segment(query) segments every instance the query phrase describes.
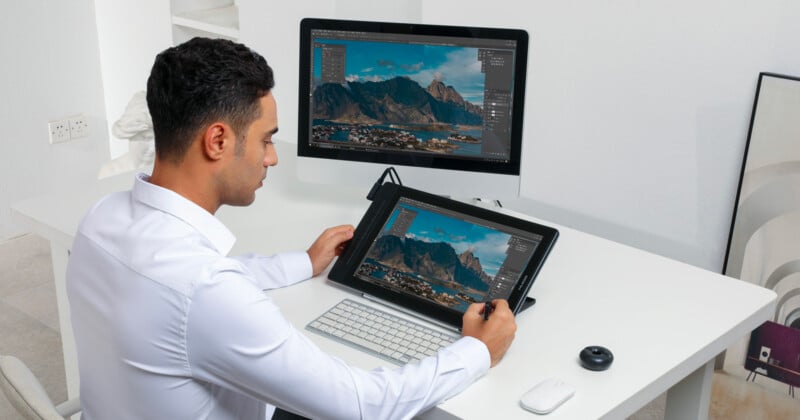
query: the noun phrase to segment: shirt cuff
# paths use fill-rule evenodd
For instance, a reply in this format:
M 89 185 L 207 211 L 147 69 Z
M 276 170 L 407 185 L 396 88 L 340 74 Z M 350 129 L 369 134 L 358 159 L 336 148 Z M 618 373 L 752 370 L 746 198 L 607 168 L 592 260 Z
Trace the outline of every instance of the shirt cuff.
M 487 373 L 491 366 L 491 356 L 485 344 L 481 341 L 473 337 L 465 336 L 451 344 L 447 349 L 452 351 L 461 357 L 464 365 L 473 379 L 477 379 Z
M 308 253 L 304 251 L 297 251 L 295 252 L 283 252 L 278 255 L 284 268 L 286 276 L 290 284 L 311 278 L 313 274 L 313 267 Z

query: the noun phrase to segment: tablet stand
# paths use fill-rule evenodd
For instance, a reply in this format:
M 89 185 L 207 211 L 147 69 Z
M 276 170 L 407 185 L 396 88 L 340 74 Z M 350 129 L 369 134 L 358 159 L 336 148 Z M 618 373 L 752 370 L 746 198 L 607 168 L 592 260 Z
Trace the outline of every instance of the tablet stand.
M 526 296 L 526 297 L 519 311 L 519 313 L 529 308 L 535 304 L 536 303 L 536 299 L 531 297 Z

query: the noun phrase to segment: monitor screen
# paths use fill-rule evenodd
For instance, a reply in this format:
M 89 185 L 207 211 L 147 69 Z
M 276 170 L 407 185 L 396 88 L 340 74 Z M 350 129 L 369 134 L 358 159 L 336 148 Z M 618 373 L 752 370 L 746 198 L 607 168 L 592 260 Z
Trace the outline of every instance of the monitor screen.
M 298 156 L 492 174 L 519 176 L 528 36 L 523 30 L 316 19 L 306 18 L 301 23 Z

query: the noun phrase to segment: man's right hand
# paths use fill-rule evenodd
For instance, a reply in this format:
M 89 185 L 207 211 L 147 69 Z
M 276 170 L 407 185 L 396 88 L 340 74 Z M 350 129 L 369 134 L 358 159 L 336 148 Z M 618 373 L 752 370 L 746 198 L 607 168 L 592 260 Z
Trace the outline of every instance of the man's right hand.
M 485 303 L 473 303 L 463 315 L 462 335 L 476 338 L 484 343 L 488 348 L 491 358 L 491 367 L 495 366 L 505 354 L 514 339 L 516 328 L 515 318 L 506 300 L 496 299 L 491 302 L 494 309 L 486 321 L 483 314 L 485 307 Z
M 341 225 L 326 229 L 314 242 L 307 251 L 312 264 L 312 268 L 313 276 L 317 276 L 331 263 L 334 258 L 342 253 L 346 242 L 352 239 L 354 232 L 354 227 L 351 225 Z

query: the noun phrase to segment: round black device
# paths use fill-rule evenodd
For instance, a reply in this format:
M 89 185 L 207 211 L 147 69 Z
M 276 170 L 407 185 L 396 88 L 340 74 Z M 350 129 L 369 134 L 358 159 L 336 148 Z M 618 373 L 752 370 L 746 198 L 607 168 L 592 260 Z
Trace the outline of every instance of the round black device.
M 608 369 L 613 361 L 613 355 L 609 349 L 601 346 L 587 346 L 581 351 L 579 356 L 582 366 L 587 369 L 595 371 L 602 371 Z

